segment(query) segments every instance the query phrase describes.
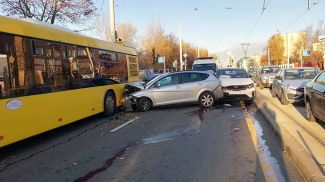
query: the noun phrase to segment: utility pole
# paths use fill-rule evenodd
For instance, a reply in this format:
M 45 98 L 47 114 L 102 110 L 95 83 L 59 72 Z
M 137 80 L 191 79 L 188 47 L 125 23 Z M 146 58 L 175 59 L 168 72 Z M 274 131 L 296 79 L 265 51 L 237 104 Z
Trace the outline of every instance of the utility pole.
M 183 58 L 182 60 L 183 56 L 183 55 L 182 51 L 183 53 L 182 48 L 182 39 L 181 28 L 179 24 L 179 47 L 180 61 L 180 71 L 183 71 Z
M 117 38 L 117 35 L 115 27 L 115 13 L 114 4 L 114 0 L 109 0 L 110 17 L 110 32 L 111 42 L 116 42 Z
M 268 66 L 270 66 L 270 52 L 269 43 L 268 46 Z
M 286 33 L 286 45 L 287 59 L 287 66 L 289 67 L 290 62 L 289 51 L 289 46 L 288 33 Z
M 303 67 L 303 47 L 301 47 L 300 52 L 300 67 Z
M 200 58 L 200 49 L 198 45 L 197 50 L 197 58 Z
M 247 57 L 247 54 L 248 48 L 250 44 L 248 43 L 242 43 L 241 45 L 243 49 L 244 53 L 244 56 Z

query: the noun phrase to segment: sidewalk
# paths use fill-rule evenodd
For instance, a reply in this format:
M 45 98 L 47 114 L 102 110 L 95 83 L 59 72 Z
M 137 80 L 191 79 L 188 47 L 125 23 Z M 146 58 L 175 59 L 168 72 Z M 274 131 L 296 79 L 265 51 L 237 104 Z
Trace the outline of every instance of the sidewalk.
M 281 138 L 284 149 L 292 159 L 306 181 L 325 181 L 324 173 L 325 171 L 325 130 L 324 125 L 320 125 L 319 123 L 314 123 L 307 121 L 304 117 L 304 113 L 302 108 L 296 107 L 290 104 L 285 106 L 281 105 L 277 98 L 272 98 L 272 97 L 268 89 L 262 89 L 264 90 L 257 89 L 257 95 L 255 101 L 257 107 L 264 115 L 271 124 L 280 137 Z

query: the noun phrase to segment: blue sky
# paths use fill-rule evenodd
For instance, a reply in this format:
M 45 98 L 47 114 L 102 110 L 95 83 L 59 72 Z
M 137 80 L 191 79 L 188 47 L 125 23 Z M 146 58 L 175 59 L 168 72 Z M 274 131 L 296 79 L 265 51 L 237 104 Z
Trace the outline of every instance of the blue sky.
M 178 34 L 178 24 L 181 25 L 184 40 L 209 49 L 212 52 L 218 52 L 223 55 L 228 50 L 232 51 L 235 57 L 239 57 L 241 52 L 240 42 L 251 42 L 249 53 L 260 52 L 264 44 L 271 35 L 275 33 L 277 29 L 281 32 L 292 32 L 301 30 L 308 25 L 312 24 L 317 25 L 320 20 L 325 20 L 325 4 L 324 0 L 310 0 L 310 2 L 320 2 L 306 14 L 292 25 L 287 27 L 291 23 L 300 15 L 304 13 L 307 8 L 307 0 L 271 0 L 268 6 L 254 30 L 249 37 L 248 36 L 261 13 L 261 9 L 263 4 L 263 0 L 115 0 L 116 8 L 116 23 L 129 22 L 133 23 L 141 35 L 149 21 L 153 18 L 160 21 L 167 33 L 171 33 Z M 104 0 L 103 11 L 108 11 L 108 0 Z M 99 8 L 102 0 L 98 0 L 97 4 Z M 199 8 L 194 12 L 193 8 Z M 232 8 L 231 10 L 225 8 L 227 7 Z

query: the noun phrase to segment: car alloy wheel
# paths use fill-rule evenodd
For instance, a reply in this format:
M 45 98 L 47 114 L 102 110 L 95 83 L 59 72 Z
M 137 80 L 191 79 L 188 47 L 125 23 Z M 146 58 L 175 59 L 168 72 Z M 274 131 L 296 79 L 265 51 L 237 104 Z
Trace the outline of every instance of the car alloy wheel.
M 214 104 L 214 100 L 215 100 L 212 94 L 208 92 L 205 92 L 201 94 L 200 99 L 200 105 L 203 107 L 210 107 Z
M 144 111 L 142 112 L 150 110 L 151 106 L 152 108 L 152 103 L 150 99 L 145 97 L 143 97 L 139 99 L 138 102 L 138 110 L 140 111 Z
M 311 105 L 310 107 L 310 102 L 308 101 L 307 100 L 305 104 L 305 108 L 306 116 L 308 121 L 315 122 L 316 120 L 312 112 Z

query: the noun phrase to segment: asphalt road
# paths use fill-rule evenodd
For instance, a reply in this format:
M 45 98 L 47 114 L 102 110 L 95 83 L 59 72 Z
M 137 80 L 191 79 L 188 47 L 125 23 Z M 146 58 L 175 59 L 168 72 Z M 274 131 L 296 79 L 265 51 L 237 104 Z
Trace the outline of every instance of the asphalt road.
M 201 109 L 195 105 L 164 107 L 151 110 L 145 113 L 122 112 L 110 118 L 103 118 L 96 116 L 79 121 L 75 123 L 18 143 L 0 150 L 0 182 L 13 181 L 122 181 L 247 181 L 264 181 L 265 177 L 259 158 L 257 154 L 241 108 L 238 102 L 233 102 L 228 105 L 222 104 L 210 109 Z M 296 169 L 283 151 L 276 135 L 260 113 L 251 106 L 249 111 L 254 119 L 258 134 L 263 147 L 279 181 L 302 181 Z

